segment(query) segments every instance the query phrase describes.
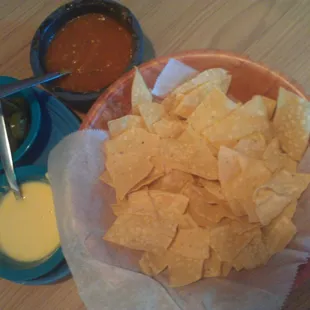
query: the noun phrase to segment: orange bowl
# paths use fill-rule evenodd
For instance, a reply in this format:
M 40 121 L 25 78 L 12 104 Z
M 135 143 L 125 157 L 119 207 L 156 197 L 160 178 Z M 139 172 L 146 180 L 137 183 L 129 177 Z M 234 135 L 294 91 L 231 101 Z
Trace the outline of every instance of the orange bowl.
M 153 87 L 158 76 L 169 60 L 172 58 L 176 59 L 190 66 L 199 71 L 202 71 L 206 69 L 219 67 L 228 70 L 232 76 L 232 82 L 228 92 L 229 96 L 239 101 L 244 102 L 252 98 L 253 95 L 263 95 L 273 99 L 277 98 L 279 86 L 295 93 L 303 98 L 308 99 L 300 86 L 296 83 L 291 81 L 282 75 L 261 64 L 253 62 L 246 57 L 227 52 L 210 50 L 193 50 L 174 54 L 157 58 L 139 66 L 139 69 L 143 76 L 149 88 Z M 88 113 L 79 129 L 107 129 L 107 121 L 123 116 L 131 111 L 131 87 L 134 75 L 134 70 L 131 70 L 111 85 L 97 100 Z M 296 279 L 295 286 L 298 286 L 310 277 L 310 262 L 306 266 L 302 266 Z
M 153 88 L 155 82 L 158 76 L 167 63 L 170 58 L 176 59 L 190 66 L 199 71 L 211 68 L 219 67 L 228 70 L 232 75 L 232 82 L 228 94 L 239 101 L 244 102 L 250 99 L 254 95 L 263 95 L 271 98 L 276 99 L 280 85 L 302 97 L 307 98 L 301 87 L 296 84 L 277 72 L 271 70 L 262 64 L 256 63 L 243 56 L 237 55 L 229 52 L 206 50 L 193 50 L 174 54 L 157 58 L 138 66 L 149 88 Z M 107 129 L 107 121 L 114 119 L 129 113 L 131 108 L 130 104 L 131 98 L 131 87 L 134 74 L 134 70 L 131 70 L 111 85 L 96 101 L 82 123 L 81 129 L 85 129 L 89 128 L 96 129 Z

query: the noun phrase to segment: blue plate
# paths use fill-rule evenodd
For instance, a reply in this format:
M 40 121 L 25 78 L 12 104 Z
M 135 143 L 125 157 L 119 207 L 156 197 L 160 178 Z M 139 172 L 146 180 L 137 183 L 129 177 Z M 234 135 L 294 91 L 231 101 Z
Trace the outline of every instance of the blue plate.
M 71 111 L 52 95 L 38 88 L 33 88 L 35 94 L 40 103 L 42 114 L 42 125 L 39 133 L 33 145 L 27 154 L 19 161 L 17 166 L 34 165 L 47 166 L 49 152 L 67 135 L 78 130 L 80 126 L 80 122 L 76 116 Z M 27 281 L 14 281 L 17 283 L 28 285 L 42 285 L 54 283 L 70 275 L 70 271 L 67 264 L 64 260 L 54 269 L 48 273 L 36 279 Z

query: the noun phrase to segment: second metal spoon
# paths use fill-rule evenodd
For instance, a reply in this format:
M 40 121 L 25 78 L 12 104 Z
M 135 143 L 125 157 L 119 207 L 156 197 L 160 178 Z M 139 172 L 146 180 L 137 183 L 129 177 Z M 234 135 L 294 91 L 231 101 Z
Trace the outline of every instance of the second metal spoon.
M 0 156 L 4 171 L 9 185 L 10 189 L 14 192 L 16 199 L 23 199 L 23 197 L 19 187 L 17 181 L 14 169 L 11 150 L 7 133 L 5 121 L 3 113 L 2 104 L 1 99 L 0 101 Z

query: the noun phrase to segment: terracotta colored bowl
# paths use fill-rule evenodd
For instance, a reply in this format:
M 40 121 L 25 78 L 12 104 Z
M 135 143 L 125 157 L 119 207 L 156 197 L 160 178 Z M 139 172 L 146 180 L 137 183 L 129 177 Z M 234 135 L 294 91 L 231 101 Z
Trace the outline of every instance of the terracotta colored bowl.
M 220 67 L 229 71 L 233 77 L 229 93 L 232 97 L 244 102 L 250 99 L 254 95 L 260 94 L 275 99 L 277 95 L 279 87 L 281 86 L 297 94 L 301 97 L 306 98 L 302 88 L 287 79 L 278 73 L 271 70 L 263 65 L 254 62 L 245 57 L 231 53 L 219 51 L 205 50 L 196 50 L 192 51 L 183 52 L 167 56 L 160 57 L 143 64 L 139 68 L 149 88 L 153 88 L 156 79 L 170 58 L 174 58 L 200 71 L 210 68 Z M 111 85 L 97 100 L 89 112 L 81 125 L 81 129 L 91 128 L 96 129 L 106 129 L 107 121 L 121 116 L 130 112 L 131 88 L 134 73 L 132 69 Z
M 263 65 L 254 62 L 245 57 L 231 53 L 219 51 L 205 50 L 194 50 L 175 54 L 158 58 L 143 64 L 139 68 L 149 88 L 153 88 L 156 79 L 170 58 L 176 59 L 200 71 L 210 68 L 220 67 L 229 71 L 232 75 L 232 82 L 229 91 L 229 95 L 238 100 L 245 102 L 253 97 L 253 95 L 264 95 L 270 98 L 276 99 L 279 87 L 281 86 L 295 93 L 301 97 L 306 98 L 306 96 L 302 89 L 295 83 L 290 81 L 279 73 L 272 71 Z M 106 129 L 108 121 L 129 113 L 131 108 L 131 87 L 134 74 L 133 70 L 124 75 L 110 86 L 97 100 L 87 115 L 82 124 L 80 129 Z M 300 284 L 310 277 L 310 264 L 301 267 L 299 274 L 296 280 L 296 285 Z

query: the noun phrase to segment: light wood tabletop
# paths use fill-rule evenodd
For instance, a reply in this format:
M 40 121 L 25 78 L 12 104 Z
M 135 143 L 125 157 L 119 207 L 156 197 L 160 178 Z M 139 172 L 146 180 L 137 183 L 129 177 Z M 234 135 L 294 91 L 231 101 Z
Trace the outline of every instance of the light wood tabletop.
M 274 69 L 283 73 L 298 82 L 310 94 L 310 0 L 130 0 L 121 1 L 135 13 L 141 24 L 147 39 L 145 59 L 151 58 L 154 50 L 157 56 L 177 51 L 201 48 L 223 49 L 245 54 L 254 60 L 265 63 Z M 45 17 L 65 1 L 57 0 L 0 0 L 0 75 L 7 75 L 23 78 L 31 75 L 31 70 L 29 62 L 29 45 L 35 31 Z M 86 309 L 79 297 L 73 280 L 70 279 L 54 285 L 39 287 L 27 287 L 0 280 L 0 310 L 39 310 Z M 288 310 L 310 309 L 310 282 L 306 282 L 303 286 L 291 293 L 284 308 Z

